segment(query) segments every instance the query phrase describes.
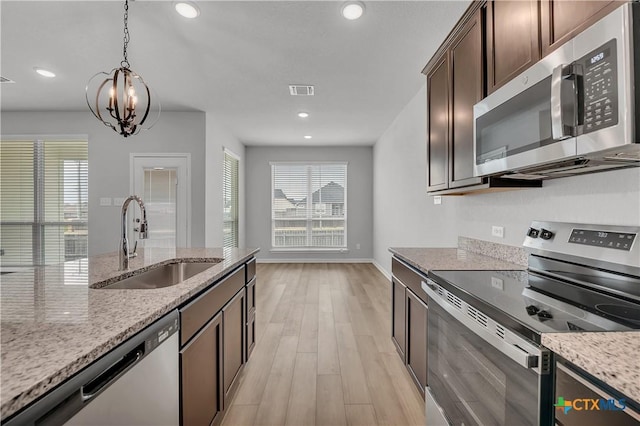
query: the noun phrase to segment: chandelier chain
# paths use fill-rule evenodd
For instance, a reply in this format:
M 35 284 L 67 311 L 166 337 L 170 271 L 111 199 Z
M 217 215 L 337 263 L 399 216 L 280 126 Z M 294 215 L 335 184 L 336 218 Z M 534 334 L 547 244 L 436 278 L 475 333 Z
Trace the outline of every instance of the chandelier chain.
M 130 66 L 127 56 L 127 50 L 128 44 L 130 40 L 130 36 L 128 28 L 128 11 L 129 7 L 128 4 L 128 0 L 125 0 L 124 9 L 124 26 L 123 49 L 123 61 L 121 61 L 121 66 L 128 69 Z

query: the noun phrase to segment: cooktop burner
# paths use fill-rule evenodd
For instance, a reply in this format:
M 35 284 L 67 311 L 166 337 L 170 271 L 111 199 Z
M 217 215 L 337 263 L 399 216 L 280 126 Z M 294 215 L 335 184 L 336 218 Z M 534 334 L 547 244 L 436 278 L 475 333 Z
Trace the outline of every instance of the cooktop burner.
M 636 322 L 640 322 L 640 308 L 632 307 L 627 306 L 618 304 L 603 304 L 605 303 L 595 305 L 595 308 L 599 311 L 605 314 L 610 315 L 622 319 Z
M 430 271 L 430 277 L 439 284 L 465 301 L 481 310 L 505 326 L 523 334 L 535 341 L 540 342 L 540 333 L 578 331 L 621 331 L 635 329 L 640 329 L 640 304 L 624 300 L 582 287 L 523 271 Z

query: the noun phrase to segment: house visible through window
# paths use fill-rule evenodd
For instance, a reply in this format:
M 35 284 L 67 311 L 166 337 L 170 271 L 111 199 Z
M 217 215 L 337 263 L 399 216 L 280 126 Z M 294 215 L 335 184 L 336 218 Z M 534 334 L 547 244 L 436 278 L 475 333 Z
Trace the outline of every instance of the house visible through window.
M 272 248 L 313 249 L 347 248 L 346 230 L 347 206 L 347 163 L 272 163 Z
M 223 247 L 238 247 L 239 235 L 239 217 L 238 213 L 239 205 L 238 201 L 239 159 L 229 151 L 225 150 L 224 154 L 223 191 Z
M 0 148 L 0 261 L 3 271 L 11 268 L 58 263 L 88 256 L 88 144 L 86 140 L 1 140 Z

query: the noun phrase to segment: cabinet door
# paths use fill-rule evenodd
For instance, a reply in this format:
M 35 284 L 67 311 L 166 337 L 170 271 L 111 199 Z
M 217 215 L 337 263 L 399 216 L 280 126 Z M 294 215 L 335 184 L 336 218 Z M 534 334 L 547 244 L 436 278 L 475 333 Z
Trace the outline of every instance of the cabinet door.
M 392 339 L 404 363 L 405 360 L 405 355 L 406 335 L 405 331 L 406 325 L 406 311 L 405 306 L 406 300 L 406 287 L 394 277 L 392 279 Z
M 406 364 L 416 384 L 423 395 L 427 384 L 427 314 L 428 310 L 427 305 L 420 300 L 411 290 L 407 289 L 406 293 L 407 329 Z
M 451 129 L 449 167 L 449 187 L 451 188 L 481 183 L 481 178 L 474 177 L 473 172 L 474 161 L 473 116 L 473 106 L 482 99 L 484 76 L 482 62 L 482 26 L 480 10 L 478 11 L 463 28 L 460 34 L 453 42 L 450 49 L 451 73 L 451 95 L 450 110 Z
M 245 361 L 247 361 L 255 345 L 255 315 L 256 307 L 255 309 L 256 287 L 256 279 L 255 277 L 246 285 L 246 319 L 247 317 L 245 336 L 246 336 L 245 347 Z
M 427 153 L 427 181 L 428 191 L 434 191 L 448 188 L 448 150 L 449 128 L 449 80 L 448 57 L 446 53 L 434 66 L 432 70 L 427 74 L 427 122 L 428 130 Z
M 540 5 L 541 21 L 541 44 L 543 56 L 549 53 L 564 43 L 623 3 L 619 1 L 608 1 L 604 0 L 596 1 L 580 1 L 542 0 Z
M 491 93 L 515 77 L 537 61 L 540 57 L 538 22 L 538 6 L 536 0 L 521 0 L 509 1 L 495 0 L 487 3 L 486 10 L 487 68 L 488 77 L 487 86 L 488 93 Z
M 223 377 L 225 401 L 231 394 L 234 387 L 235 380 L 243 364 L 244 354 L 243 347 L 244 333 L 245 327 L 244 314 L 245 292 L 241 290 L 223 309 L 222 313 L 223 317 L 224 331 L 223 344 L 224 360 L 223 364 L 224 372 Z
M 218 314 L 208 322 L 206 326 L 202 329 L 180 353 L 181 385 L 181 425 L 207 426 L 216 421 L 222 411 L 221 375 L 222 359 L 222 315 Z

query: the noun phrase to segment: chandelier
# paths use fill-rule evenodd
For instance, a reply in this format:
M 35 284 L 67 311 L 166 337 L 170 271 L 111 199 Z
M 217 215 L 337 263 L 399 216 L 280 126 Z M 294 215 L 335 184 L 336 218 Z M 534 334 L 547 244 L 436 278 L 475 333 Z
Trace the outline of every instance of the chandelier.
M 143 127 L 149 117 L 151 106 L 151 91 L 141 76 L 131 70 L 127 55 L 127 49 L 130 38 L 128 27 L 128 0 L 125 0 L 124 9 L 123 59 L 118 68 L 114 68 L 109 72 L 97 72 L 88 82 L 85 91 L 87 104 L 94 116 L 104 124 L 125 137 L 137 134 L 142 130 L 148 130 L 157 122 L 160 112 L 160 104 L 157 103 L 158 112 L 154 121 L 148 127 Z M 90 94 L 96 93 L 93 104 L 90 98 Z

